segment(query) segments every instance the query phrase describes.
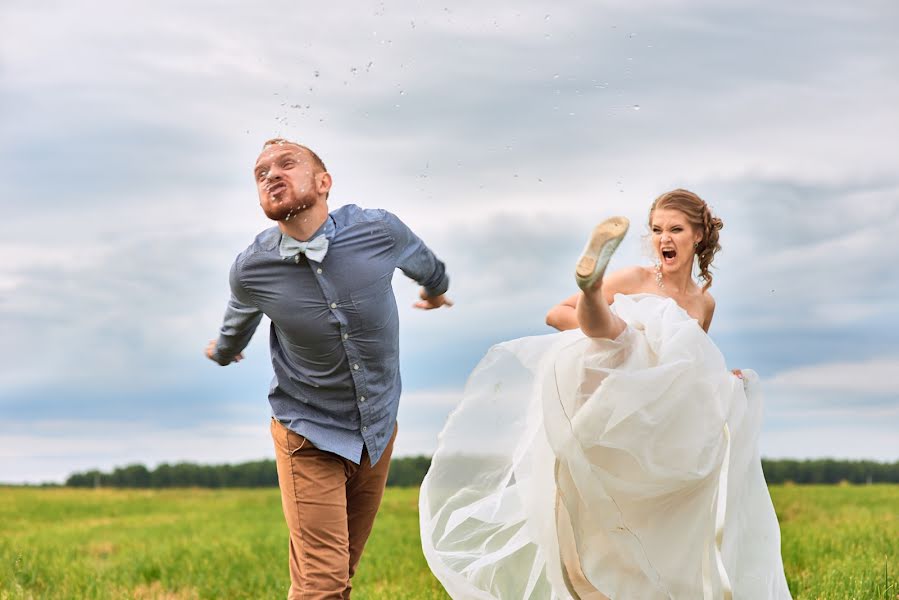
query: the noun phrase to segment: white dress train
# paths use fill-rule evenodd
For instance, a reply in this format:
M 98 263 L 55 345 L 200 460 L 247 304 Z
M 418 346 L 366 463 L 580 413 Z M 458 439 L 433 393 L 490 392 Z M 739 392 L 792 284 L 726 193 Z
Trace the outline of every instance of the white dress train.
M 454 599 L 571 599 L 590 600 L 719 599 L 790 599 L 780 555 L 779 528 L 761 468 L 757 445 L 763 404 L 757 374 L 745 370 L 743 382 L 730 373 L 719 350 L 696 322 L 670 298 L 641 294 L 616 296 L 612 308 L 629 326 L 616 340 L 590 339 L 578 330 L 510 341 L 492 347 L 469 378 L 461 403 L 447 420 L 419 497 L 422 544 L 429 566 Z

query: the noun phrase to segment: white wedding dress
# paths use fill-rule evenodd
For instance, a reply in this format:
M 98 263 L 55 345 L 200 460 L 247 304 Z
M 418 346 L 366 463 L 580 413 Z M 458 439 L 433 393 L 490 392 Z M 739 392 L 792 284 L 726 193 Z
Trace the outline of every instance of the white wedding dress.
M 576 331 L 518 339 L 493 346 L 471 375 L 460 404 L 448 419 L 420 493 L 420 520 L 423 549 L 431 569 L 454 599 L 565 599 L 597 600 L 712 599 L 790 599 L 780 555 L 779 527 L 761 469 L 757 443 L 763 405 L 756 373 L 746 370 L 742 381 L 730 373 L 719 350 L 696 322 L 671 299 L 649 294 L 617 295 L 612 308 L 629 326 L 616 340 L 591 339 Z

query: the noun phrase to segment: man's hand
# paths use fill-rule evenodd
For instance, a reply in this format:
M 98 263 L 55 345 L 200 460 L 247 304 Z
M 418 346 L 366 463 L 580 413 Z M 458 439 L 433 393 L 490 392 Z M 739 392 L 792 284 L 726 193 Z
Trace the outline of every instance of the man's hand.
M 443 294 L 436 296 L 428 296 L 424 288 L 421 288 L 420 295 L 421 301 L 414 303 L 413 307 L 424 310 L 430 310 L 438 308 L 442 306 L 450 307 L 453 306 L 453 302 Z
M 214 355 L 217 343 L 217 340 L 213 339 L 208 344 L 205 350 L 206 357 L 212 360 L 218 364 L 218 361 L 214 357 Z M 233 358 L 231 362 L 238 362 L 244 358 L 241 352 Z
M 744 378 L 742 371 L 739 369 L 733 369 L 732 372 L 737 378 L 742 379 Z

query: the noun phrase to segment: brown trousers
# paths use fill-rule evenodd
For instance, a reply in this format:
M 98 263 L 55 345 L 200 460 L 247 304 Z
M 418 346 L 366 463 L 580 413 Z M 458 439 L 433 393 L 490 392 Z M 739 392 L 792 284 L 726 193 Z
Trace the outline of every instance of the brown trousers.
M 351 581 L 370 533 L 384 492 L 396 431 L 376 465 L 372 467 L 367 451 L 363 450 L 361 464 L 356 464 L 335 454 L 318 449 L 302 436 L 290 430 L 273 418 L 271 424 L 283 510 L 289 531 L 289 566 L 291 581 L 288 600 L 329 600 L 350 598 Z

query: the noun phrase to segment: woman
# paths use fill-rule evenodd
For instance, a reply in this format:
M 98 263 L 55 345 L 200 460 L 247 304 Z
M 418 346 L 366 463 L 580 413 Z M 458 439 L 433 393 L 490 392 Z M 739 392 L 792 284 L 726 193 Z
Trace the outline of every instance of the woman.
M 658 263 L 654 269 L 630 267 L 604 277 L 606 265 L 628 229 L 628 220 L 617 216 L 596 226 L 576 267 L 576 279 L 582 291 L 548 312 L 547 321 L 562 333 L 514 340 L 493 347 L 470 376 L 463 400 L 447 422 L 420 494 L 422 542 L 430 566 L 454 599 L 547 599 L 790 598 L 782 567 L 778 525 L 761 470 L 757 442 L 761 419 L 761 398 L 755 373 L 729 372 L 719 351 L 706 335 L 714 312 L 709 268 L 717 250 L 721 223 L 698 196 L 683 189 L 661 195 L 650 208 L 649 225 Z M 691 277 L 697 262 L 702 288 Z

